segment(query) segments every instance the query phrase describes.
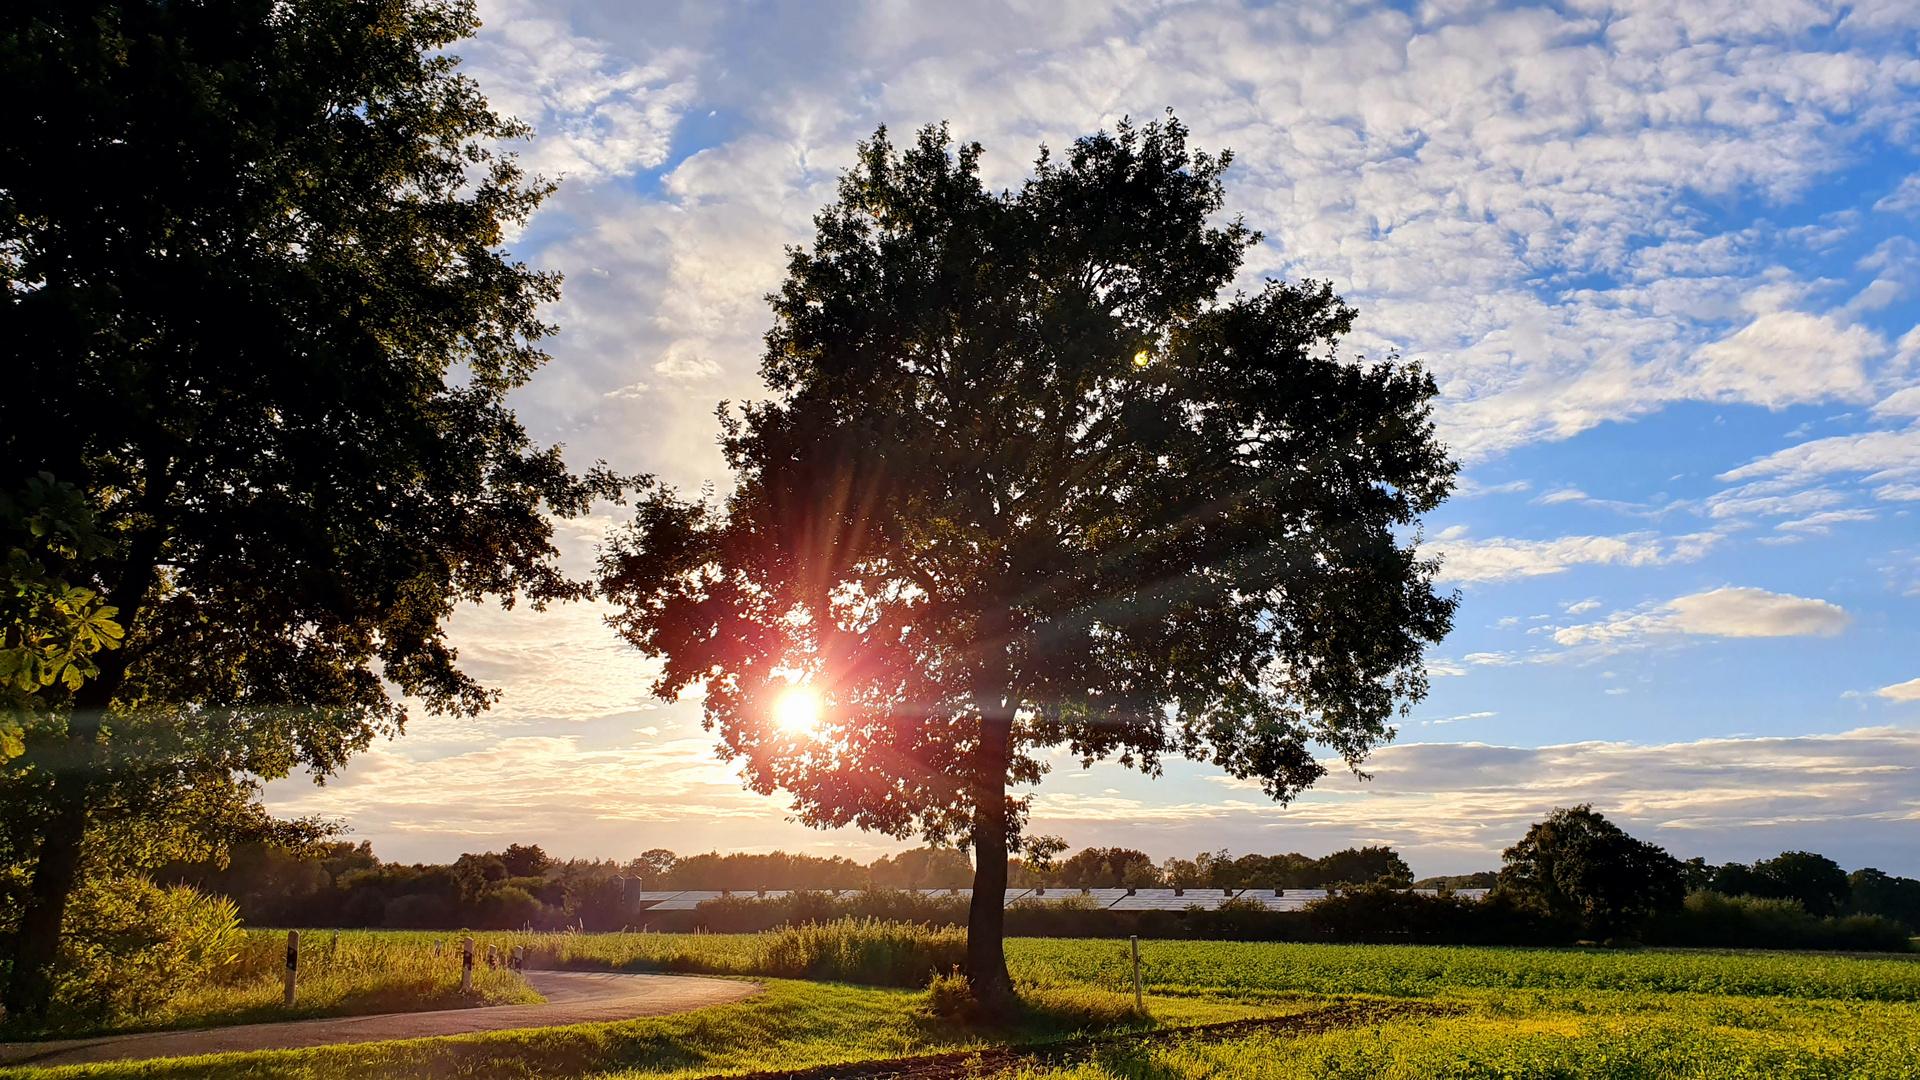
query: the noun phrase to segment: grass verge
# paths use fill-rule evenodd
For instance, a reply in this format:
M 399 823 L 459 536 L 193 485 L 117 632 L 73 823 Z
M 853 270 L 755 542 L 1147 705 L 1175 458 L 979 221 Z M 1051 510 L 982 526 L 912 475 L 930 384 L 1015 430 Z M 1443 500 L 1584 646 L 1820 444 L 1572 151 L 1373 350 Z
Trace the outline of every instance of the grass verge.
M 285 931 L 250 931 L 240 952 L 205 984 L 192 987 L 152 1011 L 118 1018 L 82 1031 L 63 1030 L 50 1033 L 53 1037 L 196 1028 L 314 1018 L 510 1004 L 534 1004 L 545 1000 L 518 975 L 504 969 L 487 969 L 483 943 L 471 993 L 460 993 L 461 966 L 457 935 L 367 931 L 309 931 L 304 936 L 296 1004 L 290 1009 L 283 1004 Z
M 1019 1068 L 1010 1080 L 1363 1080 L 1692 1080 L 1908 1080 L 1920 1058 L 1920 1011 L 1907 1004 L 1604 993 L 1533 998 L 1485 994 L 1450 1017 L 1406 1019 L 1291 1038 L 1263 1035 L 1222 1042 L 1178 1039 L 1121 1047 L 1069 1068 Z
M 0 1078 L 44 1080 L 187 1080 L 391 1080 L 436 1077 L 482 1080 L 561 1080 L 597 1076 L 674 1080 L 718 1074 L 784 1070 L 1002 1045 L 1027 1045 L 1062 1040 L 1082 1034 L 1210 1023 L 1296 1011 L 1305 1005 L 1183 999 L 1150 1002 L 1151 1019 L 1132 1013 L 1131 1002 L 1092 988 L 1041 988 L 1029 994 L 1027 1015 L 1005 1026 L 977 1030 L 939 1018 L 928 1011 L 925 992 L 768 979 L 768 992 L 743 1003 L 654 1019 L 347 1046 L 29 1070 L 0 1070 Z

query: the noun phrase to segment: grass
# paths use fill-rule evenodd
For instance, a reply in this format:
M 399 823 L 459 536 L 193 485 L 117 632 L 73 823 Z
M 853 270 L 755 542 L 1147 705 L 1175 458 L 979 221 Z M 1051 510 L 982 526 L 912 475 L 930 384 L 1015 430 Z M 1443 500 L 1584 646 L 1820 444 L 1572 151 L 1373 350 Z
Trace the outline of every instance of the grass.
M 1305 1006 L 1182 999 L 1151 1002 L 1152 1020 L 1133 1014 L 1130 1000 L 1086 988 L 1046 988 L 1033 993 L 1027 1015 L 1009 1026 L 979 1030 L 942 1019 L 928 1010 L 925 992 L 768 979 L 766 993 L 737 1004 L 655 1019 L 349 1046 L 34 1070 L 0 1070 L 0 1076 L 53 1080 L 96 1078 L 156 1080 L 396 1080 L 421 1076 L 525 1080 L 572 1080 L 586 1076 L 681 1080 L 720 1073 L 792 1068 L 1020 1043 L 1050 1042 L 1090 1030 L 1131 1030 L 1159 1024 L 1181 1026 L 1296 1010 Z
M 1345 993 L 1424 998 L 1463 991 L 1584 990 L 1920 1003 L 1920 959 L 1866 958 L 1826 953 L 1723 952 L 1668 950 L 1545 949 L 1154 941 L 1142 943 L 1143 978 L 1156 993 L 1258 995 Z M 1123 943 L 1056 939 L 1017 939 L 1008 944 L 1009 963 L 1016 976 L 1043 985 L 1093 985 L 1117 990 L 1131 984 Z
M 150 1013 L 122 1017 L 90 1033 L 179 1029 L 335 1016 L 414 1011 L 488 1005 L 537 1003 L 544 1000 L 517 973 L 485 967 L 486 941 L 480 943 L 471 994 L 460 993 L 461 969 L 458 935 L 361 931 L 311 931 L 304 933 L 296 1004 L 290 1009 L 283 1004 L 285 931 L 250 931 L 240 952 L 207 984 L 195 986 Z
M 1209 1045 L 1175 1040 L 1111 1054 L 1074 1068 L 1020 1071 L 1013 1080 L 1254 1080 L 1572 1080 L 1790 1080 L 1909 1080 L 1920 1060 L 1920 1013 L 1911 1005 L 1713 998 L 1666 994 L 1557 995 L 1516 1001 L 1484 1000 L 1457 1017 L 1397 1022 L 1298 1038 L 1256 1037 Z
M 847 918 L 823 924 L 741 935 L 669 934 L 528 935 L 520 939 L 533 948 L 541 966 L 605 970 L 750 975 L 842 981 L 914 988 L 924 987 L 935 976 L 958 967 L 965 960 L 965 930 Z
M 1398 1019 L 1308 1036 L 1252 1035 L 1218 1043 L 1159 1037 L 1070 1068 L 1028 1071 L 1033 1080 L 1337 1080 L 1366 1077 L 1478 1080 L 1676 1080 L 1711 1077 L 1907 1078 L 1920 1058 L 1920 961 L 1818 954 L 1508 949 L 1149 941 L 1142 948 L 1151 1017 L 1133 1012 L 1124 942 L 1015 939 L 1007 953 L 1031 1007 L 1019 1021 L 990 1030 L 942 1018 L 923 991 L 765 978 L 769 992 L 740 1004 L 651 1020 L 273 1053 L 72 1068 L 1 1076 L 248 1080 L 416 1077 L 535 1080 L 599 1077 L 668 1080 L 1053 1040 L 1084 1032 L 1182 1026 L 1308 1010 L 1335 998 L 1416 999 L 1445 1003 L 1450 1016 Z M 842 928 L 808 937 L 637 934 L 495 939 L 538 945 L 564 966 L 743 973 L 775 963 L 817 971 L 823 964 L 889 979 L 920 968 L 926 949 L 951 944 L 940 937 L 894 939 L 906 962 L 876 961 L 872 943 L 894 930 Z M 384 935 L 398 946 L 444 935 Z

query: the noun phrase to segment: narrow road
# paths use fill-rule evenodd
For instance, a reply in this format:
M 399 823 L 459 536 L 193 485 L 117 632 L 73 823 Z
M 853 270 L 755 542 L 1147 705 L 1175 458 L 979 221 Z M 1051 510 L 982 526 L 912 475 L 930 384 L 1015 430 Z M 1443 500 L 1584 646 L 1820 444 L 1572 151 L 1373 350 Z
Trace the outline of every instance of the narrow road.
M 70 1040 L 0 1043 L 0 1065 L 48 1066 L 335 1045 L 556 1026 L 666 1015 L 740 1001 L 764 989 L 756 983 L 695 977 L 571 971 L 529 971 L 524 977 L 547 1000 L 545 1004 L 481 1007 L 426 1012 L 392 1013 L 189 1030 L 115 1035 Z

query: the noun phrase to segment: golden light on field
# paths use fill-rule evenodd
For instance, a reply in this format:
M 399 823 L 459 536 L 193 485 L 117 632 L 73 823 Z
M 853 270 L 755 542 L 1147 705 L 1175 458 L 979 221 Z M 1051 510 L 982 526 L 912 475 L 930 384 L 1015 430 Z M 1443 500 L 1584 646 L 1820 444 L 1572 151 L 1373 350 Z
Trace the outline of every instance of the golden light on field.
M 822 708 L 821 700 L 815 692 L 804 686 L 795 686 L 784 693 L 775 704 L 774 717 L 777 724 L 783 731 L 795 734 L 812 735 L 818 730 Z

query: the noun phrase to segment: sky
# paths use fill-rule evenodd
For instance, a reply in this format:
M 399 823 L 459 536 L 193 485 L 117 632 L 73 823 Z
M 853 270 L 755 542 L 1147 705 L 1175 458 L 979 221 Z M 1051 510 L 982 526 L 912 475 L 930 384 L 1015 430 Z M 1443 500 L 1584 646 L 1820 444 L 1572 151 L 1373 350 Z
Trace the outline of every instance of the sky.
M 1428 655 L 1432 689 L 1358 779 L 1340 768 L 1289 806 L 1195 764 L 1154 777 L 1057 758 L 1034 803 L 1034 830 L 1153 854 L 1323 852 L 1356 844 L 1393 844 L 1421 875 L 1485 870 L 1545 812 L 1582 801 L 1682 857 L 1748 861 L 1796 848 L 1920 877 L 1920 7 L 1909 0 L 1656 0 L 1558 3 L 836 2 L 480 0 L 484 29 L 454 50 L 497 108 L 535 126 L 522 160 L 561 187 L 509 246 L 516 258 L 566 275 L 551 365 L 513 399 L 528 427 L 581 468 L 598 459 L 690 488 L 731 485 L 716 445 L 715 404 L 764 397 L 757 363 L 787 245 L 803 244 L 861 138 L 942 121 L 983 147 L 991 186 L 1017 186 L 1040 147 L 1173 109 L 1201 149 L 1233 149 L 1226 208 L 1264 233 L 1240 280 L 1324 278 L 1361 311 L 1349 353 L 1419 359 L 1441 386 L 1436 422 L 1463 468 L 1458 493 L 1425 521 L 1422 541 L 1462 600 L 1454 632 Z M 807 830 L 717 762 L 695 703 L 650 700 L 651 663 L 618 643 L 592 604 L 539 613 L 462 608 L 450 631 L 468 668 L 504 695 L 483 718 L 416 718 L 322 787 L 294 778 L 269 786 L 275 810 L 336 816 L 387 859 L 437 859 L 522 841 L 564 856 L 628 858 L 646 849 L 798 850 L 868 859 L 904 845 L 869 833 Z M 568 566 L 584 572 L 614 510 L 559 526 Z

